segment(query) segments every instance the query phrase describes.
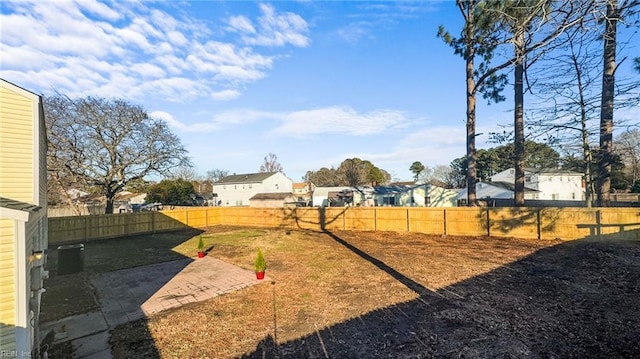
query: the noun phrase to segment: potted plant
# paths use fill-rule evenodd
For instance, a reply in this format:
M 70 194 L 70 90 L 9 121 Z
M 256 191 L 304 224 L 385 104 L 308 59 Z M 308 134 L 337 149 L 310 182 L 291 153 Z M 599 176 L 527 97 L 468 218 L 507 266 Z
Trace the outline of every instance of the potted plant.
M 266 268 L 266 261 L 262 252 L 258 247 L 256 258 L 254 262 L 254 267 L 256 274 L 257 279 L 260 280 L 264 279 L 265 272 Z
M 205 256 L 204 247 L 204 242 L 201 235 L 200 234 L 197 246 L 198 248 L 198 258 L 202 258 Z

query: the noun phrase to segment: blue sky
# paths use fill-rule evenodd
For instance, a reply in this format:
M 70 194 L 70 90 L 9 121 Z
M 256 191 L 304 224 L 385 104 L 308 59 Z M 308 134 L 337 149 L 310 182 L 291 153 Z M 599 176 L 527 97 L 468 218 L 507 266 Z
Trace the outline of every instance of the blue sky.
M 465 112 L 464 63 L 436 35 L 440 23 L 457 35 L 462 22 L 454 1 L 346 2 L 280 1 L 268 2 L 204 1 L 192 2 L 110 2 L 76 1 L 1 2 L 1 77 L 37 93 L 46 94 L 56 90 L 73 97 L 91 95 L 123 98 L 144 106 L 149 113 L 164 120 L 183 141 L 199 174 L 217 168 L 236 173 L 257 172 L 268 152 L 276 154 L 288 177 L 299 182 L 306 171 L 339 165 L 345 158 L 358 157 L 390 172 L 396 180 L 411 179 L 410 164 L 417 160 L 428 166 L 448 165 L 454 158 L 465 155 Z M 478 119 L 478 147 L 489 147 L 486 134 L 500 124 L 511 123 L 510 102 L 489 106 L 479 100 Z M 637 108 L 626 115 L 638 118 Z

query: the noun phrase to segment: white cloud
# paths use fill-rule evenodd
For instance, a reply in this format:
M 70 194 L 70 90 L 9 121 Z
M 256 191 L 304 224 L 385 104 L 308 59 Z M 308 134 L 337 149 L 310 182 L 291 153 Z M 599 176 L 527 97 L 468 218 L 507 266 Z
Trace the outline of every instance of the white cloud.
M 280 119 L 281 125 L 271 131 L 271 134 L 286 136 L 303 137 L 311 135 L 324 134 L 330 133 L 354 136 L 361 136 L 377 134 L 389 129 L 401 127 L 409 121 L 403 113 L 399 111 L 389 110 L 378 110 L 367 113 L 360 113 L 349 107 L 335 107 L 297 111 L 280 115 Z
M 250 20 L 244 16 L 231 16 L 228 21 L 230 28 L 230 30 L 239 32 L 247 34 L 255 34 L 256 31 Z
M 206 129 L 213 131 L 232 126 L 242 125 L 258 121 L 271 121 L 277 125 L 268 134 L 274 136 L 287 136 L 301 138 L 323 134 L 333 134 L 347 136 L 366 136 L 380 134 L 387 130 L 398 129 L 406 126 L 411 120 L 400 111 L 386 110 L 378 110 L 365 113 L 359 113 L 352 108 L 336 106 L 316 109 L 287 112 L 272 112 L 242 109 L 217 113 L 208 123 L 198 123 L 189 125 L 183 124 L 174 127 L 186 132 L 202 131 Z
M 188 101 L 198 98 L 231 99 L 240 95 L 239 89 L 245 84 L 264 78 L 273 65 L 278 53 L 261 54 L 253 45 L 283 46 L 289 44 L 296 46 L 308 46 L 306 22 L 298 15 L 291 13 L 278 14 L 271 5 L 260 5 L 262 13 L 257 31 L 246 17 L 234 16 L 228 21 L 231 27 L 248 36 L 254 32 L 250 45 L 244 47 L 215 38 L 213 34 L 220 33 L 220 29 L 206 27 L 204 23 L 188 17 L 182 12 L 170 13 L 154 7 L 154 3 L 139 2 L 127 3 L 103 3 L 92 0 L 44 1 L 3 3 L 3 11 L 0 15 L 0 43 L 3 77 L 37 91 L 56 89 L 68 95 L 99 95 L 125 97 L 137 101 L 149 97 L 175 101 Z
M 94 0 L 87 0 L 77 1 L 74 2 L 80 7 L 85 9 L 89 12 L 112 21 L 118 20 L 122 17 L 119 12 L 115 11 L 104 4 Z
M 254 27 L 250 20 L 245 17 L 231 17 L 228 22 L 231 30 L 242 33 L 242 40 L 249 45 L 268 46 L 272 47 L 279 46 L 284 46 L 288 44 L 298 47 L 306 47 L 310 45 L 310 40 L 308 36 L 308 26 L 305 20 L 299 15 L 289 12 L 278 14 L 272 5 L 261 3 L 260 8 L 262 14 L 258 19 L 258 28 Z
M 218 101 L 226 101 L 234 99 L 239 97 L 240 96 L 240 92 L 236 90 L 224 90 L 222 91 L 214 92 L 211 94 L 211 98 Z
M 344 27 L 337 30 L 337 35 L 349 43 L 356 43 L 360 40 L 365 37 L 371 37 L 370 33 L 371 29 L 368 23 L 362 22 L 358 22 L 352 23 Z

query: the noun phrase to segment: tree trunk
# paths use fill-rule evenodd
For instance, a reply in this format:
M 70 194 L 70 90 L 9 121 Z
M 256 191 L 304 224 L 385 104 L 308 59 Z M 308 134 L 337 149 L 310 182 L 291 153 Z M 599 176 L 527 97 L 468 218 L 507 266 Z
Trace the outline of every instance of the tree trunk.
M 523 91 L 524 57 L 524 31 L 519 29 L 514 41 L 516 59 L 514 75 L 514 134 L 514 166 L 515 170 L 514 191 L 514 206 L 521 207 L 525 205 L 524 191 L 525 177 L 524 169 L 525 163 L 524 115 L 524 95 Z
M 466 61 L 467 109 L 466 113 L 467 117 L 466 129 L 467 133 L 467 193 L 468 191 L 467 200 L 468 206 L 477 206 L 476 192 L 477 172 L 477 154 L 475 141 L 476 135 L 475 130 L 476 124 L 476 101 L 475 94 L 474 65 L 474 53 L 473 48 L 469 49 Z
M 114 210 L 114 200 L 115 194 L 111 193 L 107 193 L 106 196 L 106 203 L 105 214 L 112 214 Z
M 614 98 L 614 88 L 615 82 L 614 75 L 616 64 L 615 54 L 616 50 L 616 39 L 617 13 L 618 7 L 617 0 L 607 0 L 607 13 L 605 21 L 604 46 L 604 66 L 602 82 L 601 114 L 600 121 L 600 153 L 598 165 L 597 197 L 599 206 L 608 206 L 610 203 L 610 195 L 613 143 L 612 144 L 613 124 Z
M 592 176 L 591 170 L 592 154 L 589 141 L 589 133 L 587 127 L 587 123 L 588 119 L 587 114 L 587 106 L 585 98 L 585 90 L 582 79 L 582 72 L 579 65 L 578 60 L 575 56 L 572 56 L 573 65 L 576 72 L 577 87 L 579 94 L 580 112 L 581 130 L 581 134 L 583 150 L 583 161 L 585 166 L 584 169 L 583 174 L 585 193 L 585 199 L 586 207 L 588 208 L 592 207 Z
M 474 59 L 475 57 L 475 27 L 474 10 L 477 4 L 473 3 L 467 5 L 465 17 L 466 17 L 465 34 L 466 46 L 465 50 L 466 74 L 466 86 L 467 90 L 466 97 L 466 114 L 467 118 L 466 127 L 467 136 L 466 140 L 467 150 L 467 171 L 466 175 L 467 193 L 467 206 L 477 206 L 476 188 L 477 176 L 477 155 L 475 139 L 476 139 L 476 96 L 475 69 Z M 459 5 L 464 14 L 463 6 Z

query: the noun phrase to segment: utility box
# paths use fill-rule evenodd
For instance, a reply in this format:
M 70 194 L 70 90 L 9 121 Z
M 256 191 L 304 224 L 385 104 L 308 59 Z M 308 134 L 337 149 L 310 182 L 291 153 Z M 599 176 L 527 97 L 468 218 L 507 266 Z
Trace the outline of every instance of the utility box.
M 57 249 L 58 253 L 58 263 L 57 274 L 60 275 L 78 273 L 84 270 L 84 244 L 76 244 L 72 245 L 59 246 Z

